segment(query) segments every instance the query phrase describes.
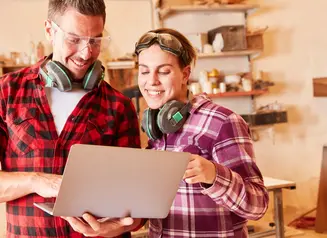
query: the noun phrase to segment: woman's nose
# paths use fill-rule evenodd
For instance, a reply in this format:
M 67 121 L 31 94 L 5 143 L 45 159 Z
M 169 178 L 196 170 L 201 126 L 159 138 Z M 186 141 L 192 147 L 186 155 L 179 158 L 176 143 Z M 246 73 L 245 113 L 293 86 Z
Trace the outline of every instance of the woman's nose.
M 151 74 L 149 78 L 148 83 L 151 85 L 155 85 L 153 86 L 158 85 L 160 84 L 160 83 L 159 79 L 157 75 L 158 74 L 153 73 L 155 74 Z

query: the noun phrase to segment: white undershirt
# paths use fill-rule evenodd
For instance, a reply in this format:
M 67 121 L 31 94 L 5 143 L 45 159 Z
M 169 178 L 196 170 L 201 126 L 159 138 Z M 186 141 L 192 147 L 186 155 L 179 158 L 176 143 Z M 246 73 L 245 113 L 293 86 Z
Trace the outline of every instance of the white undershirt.
M 81 99 L 86 93 L 86 91 L 85 90 L 81 88 L 81 85 L 73 85 L 73 89 L 71 91 L 65 92 L 61 92 L 56 88 L 50 87 L 46 87 L 45 90 L 46 94 L 51 110 L 54 120 L 58 135 L 60 135 L 61 132 L 68 118 L 78 103 Z

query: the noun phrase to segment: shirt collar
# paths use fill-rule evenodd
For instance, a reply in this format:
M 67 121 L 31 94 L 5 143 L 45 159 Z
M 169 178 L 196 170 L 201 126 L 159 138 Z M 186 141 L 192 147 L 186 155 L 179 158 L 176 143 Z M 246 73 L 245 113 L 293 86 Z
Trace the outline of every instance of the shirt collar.
M 213 101 L 208 97 L 206 93 L 203 93 L 192 97 L 191 101 L 192 103 L 192 108 L 190 112 L 190 114 L 192 114 L 199 109 L 200 109 L 201 106 L 208 102 L 209 102 Z
M 30 66 L 27 76 L 26 74 L 26 79 L 28 80 L 32 80 L 38 78 L 40 73 L 39 74 L 41 64 L 43 63 L 46 58 L 47 57 L 44 57 L 35 64 L 31 66 Z

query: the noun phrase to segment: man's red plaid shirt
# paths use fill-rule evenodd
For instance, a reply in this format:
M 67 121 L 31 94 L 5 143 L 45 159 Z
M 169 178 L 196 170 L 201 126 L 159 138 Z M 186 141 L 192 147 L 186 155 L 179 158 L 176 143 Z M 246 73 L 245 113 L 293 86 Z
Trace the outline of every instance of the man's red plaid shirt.
M 71 146 L 78 143 L 116 146 L 125 147 L 140 147 L 139 129 L 137 116 L 131 100 L 125 97 L 104 81 L 97 87 L 83 97 L 67 120 L 62 132 L 58 135 L 48 101 L 45 93 L 43 80 L 39 76 L 39 64 L 5 75 L 0 81 L 0 158 L 2 170 L 10 172 L 37 172 L 62 174 L 65 167 L 67 156 Z M 6 206 L 7 214 L 7 237 L 56 237 L 60 238 L 73 237 L 79 238 L 84 236 L 73 231 L 69 224 L 63 219 L 50 216 L 33 206 L 33 202 L 40 202 L 53 201 L 53 199 L 46 199 L 35 194 L 30 195 L 8 202 Z

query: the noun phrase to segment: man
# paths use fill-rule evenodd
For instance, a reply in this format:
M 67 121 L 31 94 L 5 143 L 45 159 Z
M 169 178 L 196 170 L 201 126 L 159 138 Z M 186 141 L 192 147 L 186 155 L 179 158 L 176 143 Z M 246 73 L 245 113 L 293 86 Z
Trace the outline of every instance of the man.
M 4 76 L 0 81 L 0 160 L 1 164 L 0 179 L 0 202 L 7 202 L 7 237 L 80 237 L 89 236 L 114 237 L 130 231 L 140 226 L 140 220 L 130 218 L 98 221 L 91 214 L 85 214 L 82 220 L 75 218 L 64 218 L 50 216 L 33 206 L 33 202 L 53 202 L 58 193 L 64 168 L 69 150 L 72 145 L 77 143 L 132 147 L 140 147 L 140 143 L 137 116 L 131 101 L 102 80 L 103 72 L 101 65 L 97 59 L 101 51 L 101 47 L 106 47 L 109 39 L 102 35 L 106 16 L 104 0 L 49 0 L 48 18 L 45 22 L 45 32 L 53 47 L 53 54 L 32 66 Z

